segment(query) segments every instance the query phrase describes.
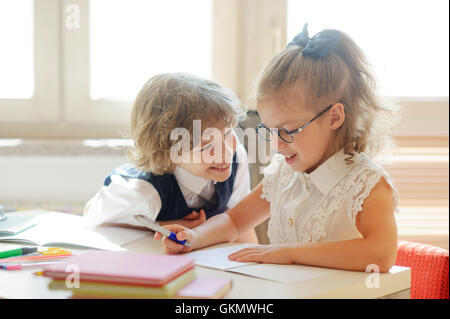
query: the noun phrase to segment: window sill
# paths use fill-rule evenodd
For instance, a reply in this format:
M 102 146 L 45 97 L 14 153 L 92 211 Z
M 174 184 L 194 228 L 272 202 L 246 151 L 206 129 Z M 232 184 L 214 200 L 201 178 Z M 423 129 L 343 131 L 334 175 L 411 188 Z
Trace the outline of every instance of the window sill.
M 60 140 L 52 140 L 12 139 L 0 139 L 0 156 L 122 156 L 126 154 L 127 149 L 131 144 L 130 140 L 124 139 L 82 139 Z
M 424 244 L 428 244 L 449 250 L 449 236 L 448 229 L 446 232 L 429 234 L 425 232 L 421 233 L 417 231 L 399 231 L 398 238 L 400 240 L 423 243 Z

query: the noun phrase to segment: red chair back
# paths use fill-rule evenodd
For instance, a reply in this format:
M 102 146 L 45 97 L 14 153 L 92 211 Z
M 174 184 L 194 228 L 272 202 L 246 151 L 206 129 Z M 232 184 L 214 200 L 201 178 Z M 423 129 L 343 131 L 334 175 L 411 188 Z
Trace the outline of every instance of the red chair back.
M 399 241 L 397 257 L 395 265 L 411 267 L 411 299 L 449 299 L 449 251 L 435 246 L 407 241 Z

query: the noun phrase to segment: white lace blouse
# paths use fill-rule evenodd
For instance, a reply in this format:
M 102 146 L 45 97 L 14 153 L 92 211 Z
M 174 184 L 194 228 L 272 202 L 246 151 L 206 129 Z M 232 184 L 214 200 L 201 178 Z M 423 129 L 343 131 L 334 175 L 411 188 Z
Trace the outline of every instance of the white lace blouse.
M 390 176 L 383 168 L 376 164 L 364 153 L 355 154 L 352 164 L 346 164 L 345 160 L 348 156 L 341 150 L 322 164 L 310 174 L 294 171 L 285 161 L 284 157 L 278 154 L 273 157 L 269 166 L 265 168 L 265 175 L 263 182 L 262 197 L 270 202 L 271 217 L 268 226 L 268 236 L 271 243 L 311 243 L 328 242 L 348 240 L 362 237 L 355 224 L 357 213 L 362 210 L 363 203 L 382 176 L 391 187 L 393 191 L 395 208 L 397 212 L 398 195 Z

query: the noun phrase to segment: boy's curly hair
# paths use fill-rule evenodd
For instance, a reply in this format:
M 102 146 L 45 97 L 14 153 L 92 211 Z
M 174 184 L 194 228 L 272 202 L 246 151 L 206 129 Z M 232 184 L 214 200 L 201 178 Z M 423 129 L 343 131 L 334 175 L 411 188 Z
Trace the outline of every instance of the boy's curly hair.
M 177 128 L 183 128 L 188 130 L 192 138 L 193 120 L 202 120 L 202 129 L 219 124 L 225 127 L 234 126 L 245 116 L 235 95 L 215 82 L 184 73 L 164 73 L 152 77 L 143 87 L 138 94 L 133 105 L 130 120 L 130 137 L 133 141 L 133 146 L 129 149 L 128 156 L 131 163 L 144 171 L 150 172 L 158 175 L 173 172 L 175 165 L 171 160 L 170 155 L 171 147 L 178 141 L 170 140 L 171 131 Z M 191 137 L 191 148 L 193 147 Z

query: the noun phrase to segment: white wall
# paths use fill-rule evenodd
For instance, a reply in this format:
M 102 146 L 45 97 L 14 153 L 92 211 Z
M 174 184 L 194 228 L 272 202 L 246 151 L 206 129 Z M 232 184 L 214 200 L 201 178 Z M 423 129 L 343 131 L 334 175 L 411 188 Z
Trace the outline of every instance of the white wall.
M 0 203 L 9 203 L 13 202 L 26 203 L 40 202 L 75 203 L 84 204 L 100 188 L 106 175 L 115 167 L 126 162 L 126 156 L 46 156 L 14 155 L 12 156 L 0 156 Z

